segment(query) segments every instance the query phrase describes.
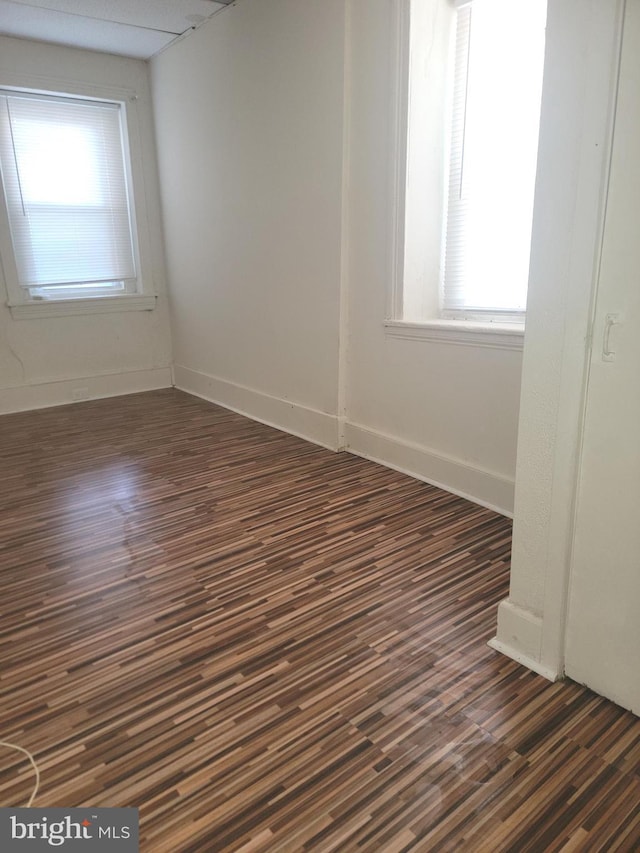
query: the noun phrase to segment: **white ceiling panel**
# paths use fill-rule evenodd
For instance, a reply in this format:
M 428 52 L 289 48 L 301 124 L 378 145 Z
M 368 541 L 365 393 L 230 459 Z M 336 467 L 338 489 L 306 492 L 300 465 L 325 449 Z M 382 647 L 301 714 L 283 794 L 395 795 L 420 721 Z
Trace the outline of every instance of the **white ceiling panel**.
M 5 0 L 0 0 L 0 32 L 5 35 L 55 43 L 139 58 L 148 58 L 174 39 L 175 35 L 108 22 L 101 22 L 49 10 L 34 9 L 26 6 L 18 6 Z
M 222 9 L 230 0 L 129 0 L 0 0 L 0 34 L 61 44 L 146 59 L 170 43 L 173 39 Z
M 183 33 L 193 25 L 192 15 L 204 20 L 222 7 L 220 3 L 209 0 L 10 0 L 14 5 L 58 11 L 101 21 L 108 21 L 161 30 L 175 34 Z

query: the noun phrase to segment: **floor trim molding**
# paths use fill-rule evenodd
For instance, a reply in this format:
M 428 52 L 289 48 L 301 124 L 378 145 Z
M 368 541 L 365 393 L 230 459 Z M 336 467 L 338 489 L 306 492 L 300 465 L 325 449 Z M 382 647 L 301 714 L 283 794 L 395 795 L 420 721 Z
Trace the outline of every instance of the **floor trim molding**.
M 340 438 L 340 425 L 338 416 L 325 413 L 288 400 L 281 399 L 218 377 L 178 365 L 174 365 L 174 382 L 178 389 L 219 405 L 272 427 L 276 428 L 334 451 L 342 449 Z
M 86 400 L 119 396 L 170 387 L 172 383 L 171 367 L 164 367 L 122 372 L 91 375 L 35 383 L 0 389 L 0 415 L 64 405 Z
M 497 634 L 489 643 L 490 647 L 520 663 L 551 681 L 563 679 L 563 672 L 542 662 L 542 644 L 543 622 L 541 617 L 515 604 L 509 599 L 505 599 L 498 605 Z
M 547 667 L 538 661 L 502 643 L 495 637 L 486 643 L 489 647 L 521 664 L 546 679 L 553 682 L 561 680 L 561 676 L 551 668 Z
M 429 483 L 508 517 L 513 517 L 513 503 L 514 481 L 456 459 L 438 454 L 428 448 L 371 429 L 348 421 L 345 426 L 346 450 L 352 453 Z

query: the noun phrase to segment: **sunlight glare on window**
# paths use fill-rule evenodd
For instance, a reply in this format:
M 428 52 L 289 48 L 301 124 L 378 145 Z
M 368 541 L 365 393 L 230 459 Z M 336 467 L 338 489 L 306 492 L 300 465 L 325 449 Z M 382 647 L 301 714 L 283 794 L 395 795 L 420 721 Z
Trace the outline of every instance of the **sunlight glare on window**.
M 30 120 L 20 120 L 18 129 L 22 143 L 19 155 L 19 167 L 22 193 L 25 201 L 31 204 L 56 205 L 96 206 L 102 203 L 101 184 L 96 166 L 97 158 L 95 135 L 87 128 L 68 126 L 53 126 L 49 121 L 41 123 Z
M 458 188 L 459 199 L 449 198 L 450 210 L 459 209 L 462 223 L 461 257 L 457 261 L 459 309 L 524 312 L 526 304 L 545 39 L 546 0 L 529 0 L 515 5 L 512 0 L 472 0 L 468 52 L 461 174 Z

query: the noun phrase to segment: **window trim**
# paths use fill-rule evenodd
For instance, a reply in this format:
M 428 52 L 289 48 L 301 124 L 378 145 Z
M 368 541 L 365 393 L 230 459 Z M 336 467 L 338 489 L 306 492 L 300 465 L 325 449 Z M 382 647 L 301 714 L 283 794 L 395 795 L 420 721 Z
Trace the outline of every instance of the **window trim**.
M 94 297 L 75 299 L 35 300 L 19 303 L 7 303 L 13 319 L 35 319 L 48 317 L 71 316 L 92 314 L 117 313 L 131 311 L 150 311 L 156 309 L 157 295 L 139 295 L 124 295 L 101 297 Z
M 404 291 L 404 260 L 408 137 L 410 65 L 409 61 L 410 15 L 411 0 L 394 0 L 393 61 L 390 66 L 394 76 L 391 82 L 392 97 L 391 102 L 389 153 L 389 174 L 388 181 L 390 198 L 388 232 L 389 236 L 388 255 L 390 263 L 386 321 L 397 322 L 403 315 Z
M 7 295 L 6 303 L 14 319 L 22 319 L 90 314 L 154 310 L 157 301 L 152 272 L 153 268 L 151 244 L 148 222 L 141 136 L 141 120 L 138 110 L 138 94 L 134 89 L 80 83 L 68 80 L 8 72 L 3 74 L 0 83 L 3 89 L 120 103 L 123 112 L 123 126 L 126 132 L 125 149 L 128 155 L 127 172 L 131 187 L 131 212 L 132 226 L 135 236 L 135 253 L 138 270 L 138 284 L 136 293 L 48 300 L 30 296 L 19 284 L 9 227 L 8 213 L 3 195 L 0 193 L 0 274 L 4 279 Z
M 386 337 L 394 339 L 456 345 L 482 347 L 497 349 L 521 351 L 523 349 L 525 330 L 523 323 L 489 322 L 471 322 L 460 319 L 435 319 L 428 321 L 385 320 L 384 325 Z
M 407 182 L 409 167 L 409 137 L 411 117 L 411 25 L 413 0 L 394 0 L 394 17 L 391 98 L 388 187 L 390 202 L 388 220 L 388 287 L 386 313 L 383 326 L 386 337 L 407 340 L 482 346 L 501 349 L 522 350 L 525 330 L 525 312 L 478 311 L 448 312 L 442 309 L 442 252 L 438 269 L 425 284 L 427 299 L 434 307 L 426 312 L 424 319 L 404 318 L 406 296 L 405 259 L 407 232 Z M 439 0 L 442 7 L 443 26 L 454 27 L 457 10 L 469 4 L 472 0 Z M 446 228 L 446 192 L 444 190 L 440 224 L 440 244 L 443 246 Z

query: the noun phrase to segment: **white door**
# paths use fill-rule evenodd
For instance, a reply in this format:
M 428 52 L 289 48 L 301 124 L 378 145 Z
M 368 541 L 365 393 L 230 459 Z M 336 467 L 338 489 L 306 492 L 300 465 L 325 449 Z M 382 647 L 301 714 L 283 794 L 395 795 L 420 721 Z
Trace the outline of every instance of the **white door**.
M 614 132 L 612 161 L 587 395 L 586 414 L 567 625 L 566 675 L 640 715 L 640 0 L 627 0 L 625 17 L 618 98 Z

